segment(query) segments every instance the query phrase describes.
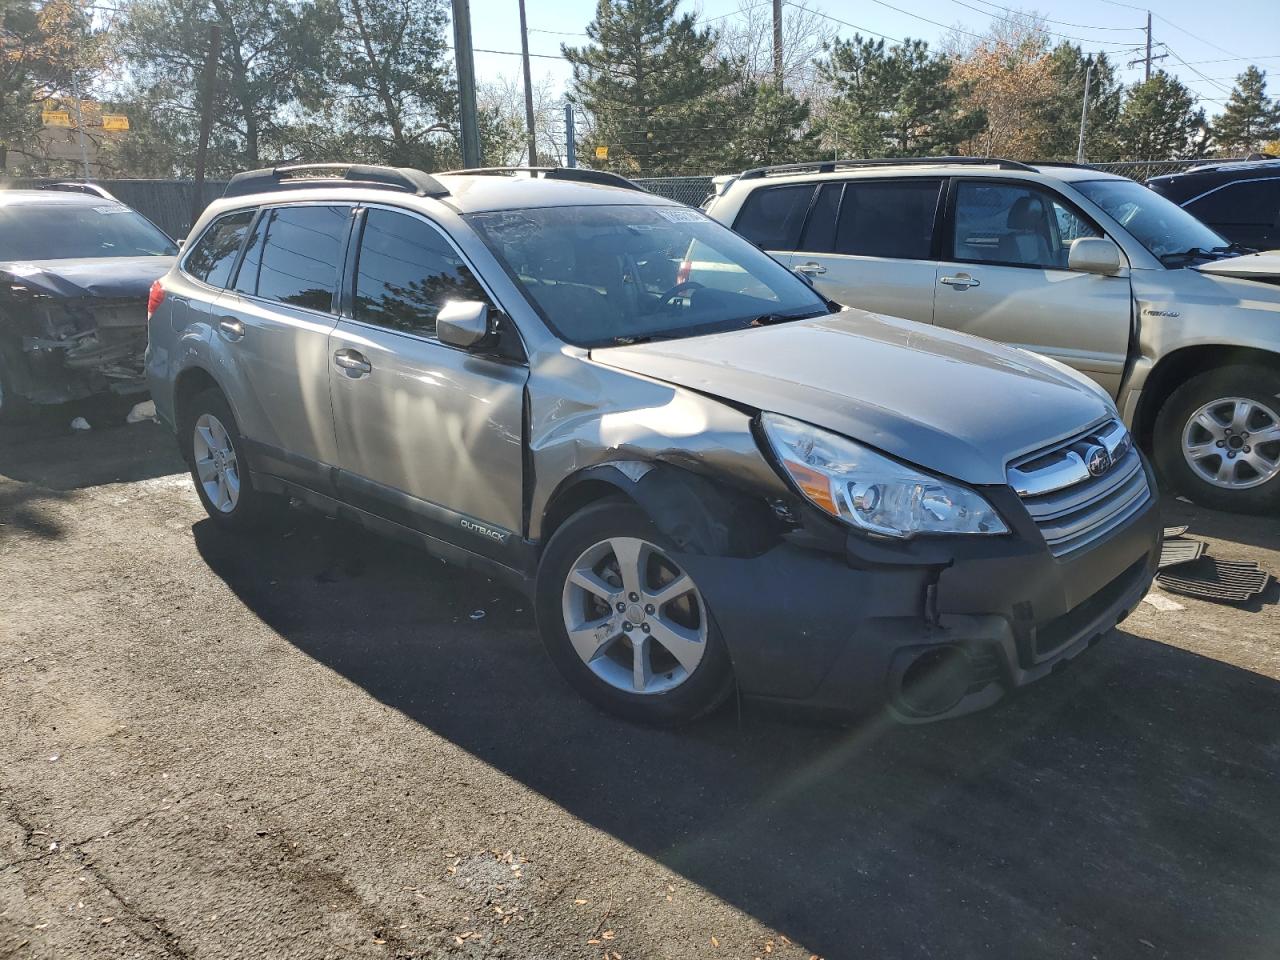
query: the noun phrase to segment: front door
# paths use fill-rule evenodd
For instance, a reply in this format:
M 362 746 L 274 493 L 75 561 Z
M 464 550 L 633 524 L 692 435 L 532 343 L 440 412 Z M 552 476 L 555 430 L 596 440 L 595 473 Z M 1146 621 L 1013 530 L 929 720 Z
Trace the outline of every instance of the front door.
M 823 294 L 841 304 L 927 323 L 933 322 L 936 257 L 934 250 L 934 229 L 942 183 L 941 179 L 908 177 L 891 180 L 852 179 L 846 182 L 825 182 L 820 188 L 798 244 L 789 262 L 793 269 L 808 274 Z
M 1022 347 L 1068 364 L 1094 379 L 1115 397 L 1122 381 L 1132 330 L 1132 299 L 1127 268 L 1116 276 L 1102 276 L 1067 270 L 1070 242 L 1079 237 L 1104 235 L 1096 225 L 1058 194 L 1024 182 L 958 178 L 953 183 L 947 243 L 937 274 L 933 318 L 937 325 Z
M 437 226 L 415 213 L 371 206 L 362 213 L 351 306 L 329 337 L 329 371 L 343 495 L 358 506 L 485 555 L 501 554 L 499 548 L 520 536 L 523 512 L 523 389 L 529 372 L 525 363 L 451 347 L 435 339 L 435 320 L 440 307 L 449 300 L 491 300 L 455 247 Z
M 240 427 L 260 468 L 308 486 L 324 486 L 325 466 L 335 464 L 337 456 L 328 383 L 328 337 L 337 320 L 335 299 L 352 217 L 351 205 L 301 204 L 263 209 L 256 220 L 233 284 L 214 301 L 210 323 L 243 374 L 235 392 Z

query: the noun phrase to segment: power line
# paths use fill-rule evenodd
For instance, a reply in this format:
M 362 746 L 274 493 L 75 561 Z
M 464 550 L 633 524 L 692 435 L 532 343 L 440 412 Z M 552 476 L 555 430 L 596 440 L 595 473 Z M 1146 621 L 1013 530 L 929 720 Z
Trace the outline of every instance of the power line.
M 1030 16 L 1047 23 L 1081 29 L 1100 31 L 1142 31 L 1143 27 L 1130 27 L 1102 26 L 1086 24 L 1081 24 L 1053 19 L 1031 13 Z M 987 6 L 995 7 L 1010 13 L 1024 13 L 1024 11 L 994 3 L 989 0 L 976 0 Z
M 808 10 L 827 20 L 847 26 L 864 33 L 901 44 L 905 42 L 905 40 L 878 32 L 813 8 L 804 8 L 789 0 L 784 0 L 784 4 L 794 8 Z
M 1068 35 L 1045 29 L 1045 33 L 1051 36 L 1070 41 L 1074 41 L 1087 46 L 1095 46 L 1101 44 L 1117 46 L 1132 46 L 1122 41 L 1103 41 L 1084 38 Z M 954 3 L 985 16 L 1004 21 L 1014 23 L 1019 22 L 1014 18 L 997 15 L 973 6 L 963 0 L 952 0 Z M 1109 29 L 1144 29 L 1142 28 L 1105 28 Z M 1001 7 L 1000 9 L 1011 9 Z

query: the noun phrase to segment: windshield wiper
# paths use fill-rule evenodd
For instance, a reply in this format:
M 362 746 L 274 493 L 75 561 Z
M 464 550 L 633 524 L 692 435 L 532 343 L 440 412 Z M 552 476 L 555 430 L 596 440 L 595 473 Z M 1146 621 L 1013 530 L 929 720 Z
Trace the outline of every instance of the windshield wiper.
M 1246 246 L 1237 242 L 1232 242 L 1227 245 L 1212 248 L 1214 252 L 1223 254 L 1240 255 L 1250 254 L 1259 252 L 1258 249 Z
M 1184 251 L 1164 254 L 1159 257 L 1161 263 L 1167 266 L 1189 263 L 1198 259 L 1212 260 L 1218 258 L 1219 254 L 1196 247 L 1192 247 Z
M 797 314 L 783 314 L 773 313 L 761 315 L 752 319 L 748 325 L 752 327 L 760 327 L 807 319 L 825 315 L 825 312 L 805 312 Z

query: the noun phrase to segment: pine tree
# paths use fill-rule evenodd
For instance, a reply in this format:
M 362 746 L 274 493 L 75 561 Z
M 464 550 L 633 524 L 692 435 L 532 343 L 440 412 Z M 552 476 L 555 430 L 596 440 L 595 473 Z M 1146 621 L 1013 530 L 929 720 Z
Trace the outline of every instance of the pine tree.
M 818 133 L 809 122 L 810 110 L 808 104 L 769 80 L 746 85 L 738 94 L 734 114 L 741 122 L 724 143 L 725 156 L 717 163 L 717 169 L 733 169 L 814 159 L 819 150 Z
M 1196 98 L 1187 87 L 1164 71 L 1157 71 L 1149 81 L 1136 84 L 1129 90 L 1117 123 L 1117 142 L 1121 154 L 1128 160 L 1155 160 L 1188 158 L 1202 151 L 1205 126 L 1204 111 L 1195 107 Z
M 1050 52 L 1050 70 L 1054 80 L 1054 92 L 1040 105 L 1040 122 L 1044 130 L 1039 159 L 1074 160 L 1077 152 L 1080 116 L 1085 87 L 1085 76 L 1089 61 L 1080 47 L 1064 41 Z M 1114 161 L 1120 158 L 1116 132 L 1125 92 L 1106 53 L 1092 55 L 1092 71 L 1089 87 L 1089 104 L 1085 143 L 1086 159 L 1093 161 Z
M 1219 151 L 1225 154 L 1245 154 L 1260 150 L 1269 141 L 1280 137 L 1280 104 L 1274 103 L 1266 94 L 1266 74 L 1251 64 L 1237 79 L 1225 109 L 1212 123 L 1213 139 Z
M 591 135 L 580 138 L 579 147 L 586 163 L 630 174 L 665 175 L 702 172 L 721 166 L 722 145 L 736 130 L 740 119 L 732 114 L 729 88 L 734 76 L 728 63 L 716 54 L 717 38 L 715 31 L 699 27 L 694 13 L 677 14 L 678 0 L 599 0 L 595 18 L 586 29 L 590 44 L 579 48 L 564 46 L 561 50 L 572 66 L 572 98 L 586 113 Z M 595 160 L 595 147 L 608 147 L 608 159 Z
M 827 61 L 819 67 L 822 78 L 831 83 L 835 93 L 826 108 L 826 137 L 840 155 L 857 157 L 922 156 L 956 152 L 960 144 L 980 130 L 984 121 L 980 111 L 965 111 L 960 104 L 965 92 L 962 84 L 951 83 L 951 66 L 948 60 L 932 55 L 924 41 L 907 39 L 904 43 L 887 49 L 883 40 L 872 40 L 856 35 L 850 40 L 836 40 Z

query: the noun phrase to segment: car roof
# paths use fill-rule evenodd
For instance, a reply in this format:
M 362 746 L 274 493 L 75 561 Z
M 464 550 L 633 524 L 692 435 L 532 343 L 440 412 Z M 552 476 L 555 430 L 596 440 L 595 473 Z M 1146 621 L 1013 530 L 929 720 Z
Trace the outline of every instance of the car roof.
M 228 210 L 270 204 L 328 201 L 378 203 L 427 210 L 429 202 L 440 201 L 460 214 L 546 207 L 600 205 L 640 205 L 673 206 L 677 202 L 637 188 L 524 175 L 520 173 L 504 174 L 443 173 L 430 176 L 442 188 L 440 193 L 429 197 L 403 189 L 385 189 L 335 178 L 292 183 L 286 188 L 241 193 L 214 201 L 206 212 L 214 216 Z
M 58 205 L 63 206 L 100 206 L 107 204 L 127 206 L 119 201 L 85 193 L 61 190 L 0 189 L 0 206 Z
M 1191 180 L 1202 181 L 1217 180 L 1228 181 L 1236 179 L 1248 179 L 1255 176 L 1273 175 L 1280 171 L 1280 158 L 1272 159 L 1246 160 L 1201 164 L 1177 173 L 1165 174 L 1151 178 L 1151 182 L 1167 183 Z
M 980 159 L 958 161 L 940 158 L 935 162 L 922 158 L 898 164 L 877 162 L 861 165 L 857 162 L 838 162 L 835 169 L 820 169 L 829 165 L 816 163 L 807 169 L 764 168 L 751 177 L 741 177 L 734 182 L 754 186 L 766 184 L 799 183 L 856 178 L 911 177 L 936 177 L 942 174 L 955 177 L 998 177 L 1035 180 L 1055 179 L 1064 182 L 1095 180 L 1128 180 L 1123 176 L 1109 173 L 1087 165 L 1044 163 L 1023 164 L 993 159 L 987 164 Z

